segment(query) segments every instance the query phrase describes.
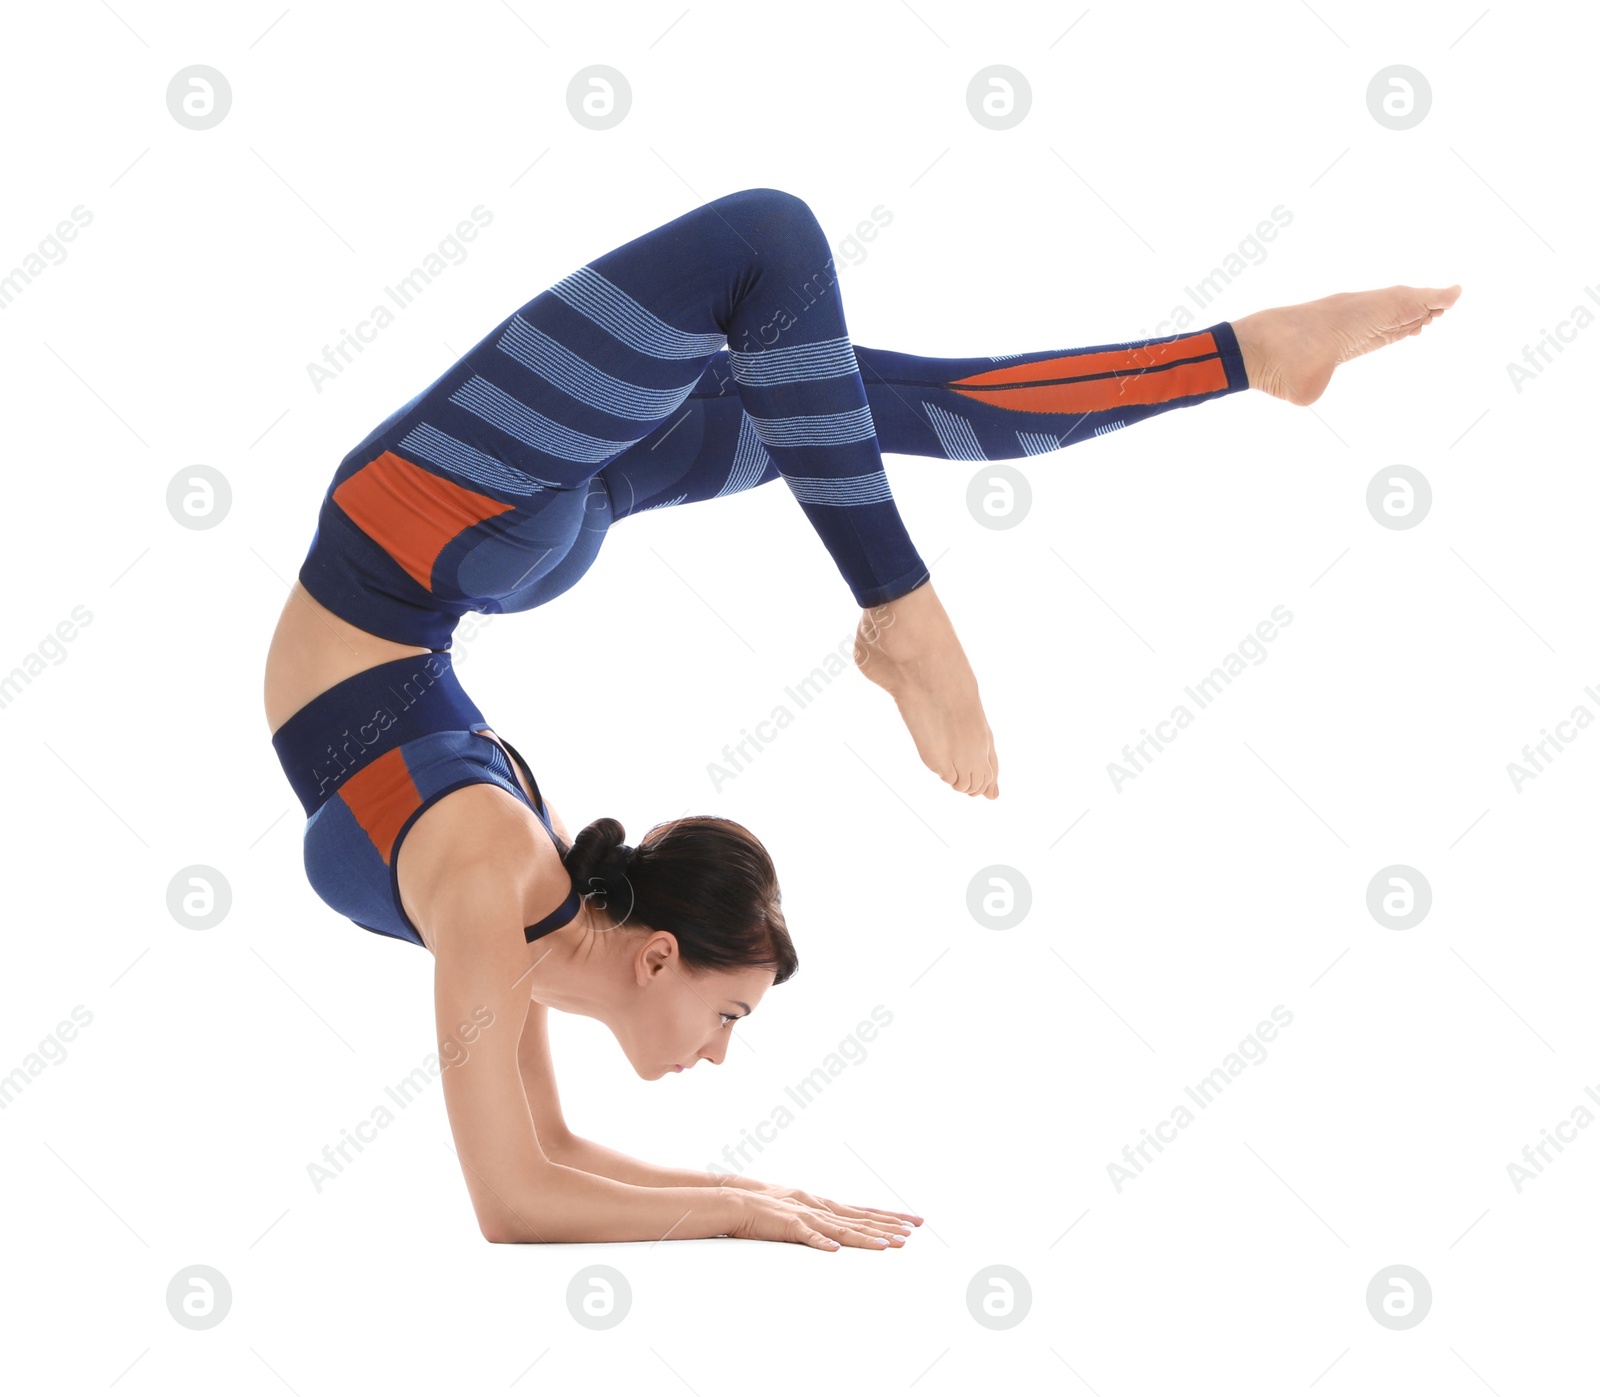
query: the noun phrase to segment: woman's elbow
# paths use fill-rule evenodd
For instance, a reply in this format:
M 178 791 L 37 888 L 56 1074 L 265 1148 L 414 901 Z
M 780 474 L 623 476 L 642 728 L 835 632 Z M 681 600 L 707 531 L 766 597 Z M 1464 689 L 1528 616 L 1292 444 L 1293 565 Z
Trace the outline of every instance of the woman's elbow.
M 480 1220 L 480 1232 L 486 1242 L 497 1244 L 525 1244 L 543 1242 L 544 1238 L 536 1234 L 532 1228 L 519 1221 L 495 1218 Z

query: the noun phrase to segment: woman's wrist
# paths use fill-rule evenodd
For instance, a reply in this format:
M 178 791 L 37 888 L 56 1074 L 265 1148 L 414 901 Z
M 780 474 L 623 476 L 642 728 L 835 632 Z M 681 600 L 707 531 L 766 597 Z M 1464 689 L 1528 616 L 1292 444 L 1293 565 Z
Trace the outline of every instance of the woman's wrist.
M 744 1220 L 746 1203 L 749 1194 L 744 1190 L 730 1184 L 723 1184 L 713 1188 L 717 1198 L 715 1209 L 720 1235 L 735 1235 Z

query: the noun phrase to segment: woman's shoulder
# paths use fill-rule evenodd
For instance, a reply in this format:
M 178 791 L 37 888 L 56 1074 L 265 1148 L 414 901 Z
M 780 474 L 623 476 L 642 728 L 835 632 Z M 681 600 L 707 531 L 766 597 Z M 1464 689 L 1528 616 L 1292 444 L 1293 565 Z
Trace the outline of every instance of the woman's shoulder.
M 560 853 L 539 817 L 525 802 L 494 782 L 473 782 L 443 795 L 419 817 L 396 854 L 396 877 L 405 911 L 426 934 L 428 923 L 461 910 L 464 900 L 484 892 L 541 907 L 562 894 L 570 883 Z

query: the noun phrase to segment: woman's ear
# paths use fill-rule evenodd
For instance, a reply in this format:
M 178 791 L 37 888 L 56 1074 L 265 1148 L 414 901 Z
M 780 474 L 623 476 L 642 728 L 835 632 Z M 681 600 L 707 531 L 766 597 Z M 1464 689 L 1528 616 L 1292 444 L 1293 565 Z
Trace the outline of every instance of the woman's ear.
M 646 936 L 637 953 L 636 961 L 642 981 L 650 977 L 677 970 L 678 952 L 676 937 L 669 931 L 654 929 Z

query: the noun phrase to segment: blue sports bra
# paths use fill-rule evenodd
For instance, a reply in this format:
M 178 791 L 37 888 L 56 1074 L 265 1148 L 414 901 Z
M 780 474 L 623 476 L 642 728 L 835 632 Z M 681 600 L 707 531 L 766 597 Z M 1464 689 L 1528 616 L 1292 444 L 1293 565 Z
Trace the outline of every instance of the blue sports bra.
M 315 697 L 280 727 L 271 740 L 290 782 L 307 813 L 303 847 L 306 874 L 319 899 L 364 929 L 420 945 L 426 944 L 404 909 L 398 886 L 397 855 L 407 833 L 424 812 L 445 795 L 470 784 L 496 784 L 533 810 L 561 855 L 567 853 L 528 763 L 512 745 L 480 730 L 490 727 L 456 679 L 447 651 L 372 666 Z M 572 921 L 583 898 L 571 880 L 562 904 L 523 930 L 529 943 Z M 517 767 L 526 778 L 528 792 L 517 779 Z

